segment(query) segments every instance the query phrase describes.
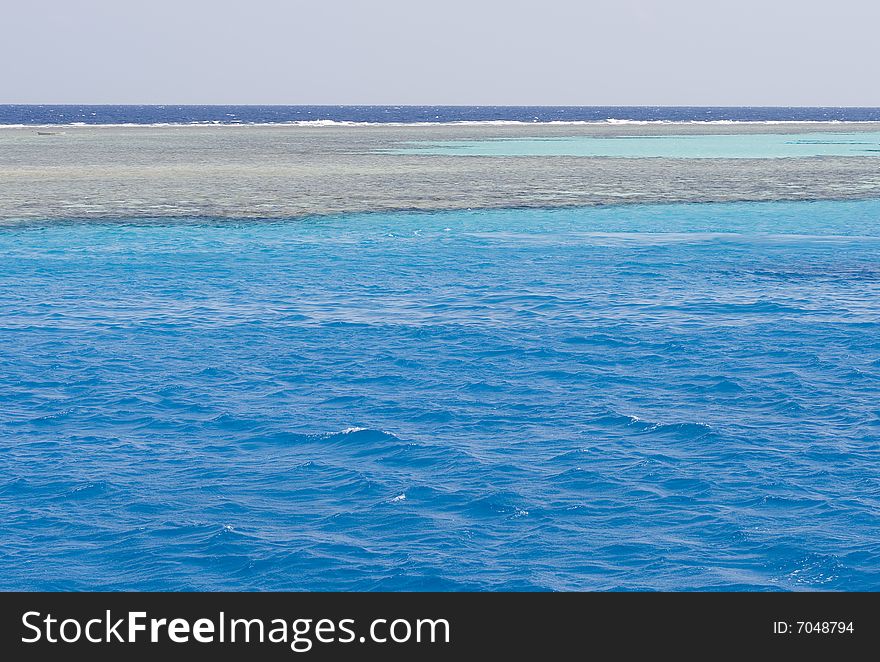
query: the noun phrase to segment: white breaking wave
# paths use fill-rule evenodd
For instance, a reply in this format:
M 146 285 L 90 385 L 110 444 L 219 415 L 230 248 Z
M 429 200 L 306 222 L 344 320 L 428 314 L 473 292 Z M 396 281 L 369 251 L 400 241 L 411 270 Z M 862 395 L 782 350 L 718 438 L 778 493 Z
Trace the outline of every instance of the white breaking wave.
M 0 128 L 33 129 L 63 127 L 86 128 L 154 128 L 183 127 L 237 128 L 246 127 L 415 127 L 448 126 L 526 126 L 543 125 L 566 126 L 619 125 L 801 125 L 828 124 L 879 124 L 879 120 L 839 120 L 835 119 L 823 120 L 639 120 L 608 118 L 599 120 L 551 120 L 547 121 L 531 120 L 468 120 L 441 122 L 436 121 L 414 122 L 360 122 L 322 119 L 281 122 L 225 122 L 218 120 L 203 122 L 114 123 L 94 123 L 76 122 L 41 124 L 0 124 Z

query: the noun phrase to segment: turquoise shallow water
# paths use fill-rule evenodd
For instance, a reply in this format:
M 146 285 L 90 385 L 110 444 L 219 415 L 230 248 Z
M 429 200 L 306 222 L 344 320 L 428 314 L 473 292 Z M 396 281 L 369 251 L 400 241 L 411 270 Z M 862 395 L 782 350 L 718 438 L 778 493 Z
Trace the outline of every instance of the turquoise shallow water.
M 34 224 L 0 229 L 0 587 L 7 589 L 787 589 L 880 589 L 880 481 L 877 460 L 880 449 L 880 201 L 753 203 L 357 215 L 294 221 L 167 220 Z
M 392 152 L 396 154 L 413 154 L 458 156 L 563 156 L 641 158 L 651 157 L 674 158 L 796 158 L 824 156 L 880 156 L 880 132 L 861 132 L 854 133 L 750 134 L 629 136 L 589 136 L 414 142 Z

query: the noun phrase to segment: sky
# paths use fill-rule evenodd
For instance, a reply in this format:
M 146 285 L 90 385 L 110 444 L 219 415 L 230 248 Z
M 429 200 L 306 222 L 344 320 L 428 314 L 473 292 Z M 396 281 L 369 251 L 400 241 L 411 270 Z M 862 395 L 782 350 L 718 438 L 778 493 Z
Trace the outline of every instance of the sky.
M 118 0 L 3 0 L 0 9 L 0 103 L 331 104 L 572 105 L 777 105 L 880 106 L 880 3 L 876 0 L 742 0 L 721 3 L 708 0 L 434 0 L 428 3 L 417 0 L 151 0 L 143 3 Z

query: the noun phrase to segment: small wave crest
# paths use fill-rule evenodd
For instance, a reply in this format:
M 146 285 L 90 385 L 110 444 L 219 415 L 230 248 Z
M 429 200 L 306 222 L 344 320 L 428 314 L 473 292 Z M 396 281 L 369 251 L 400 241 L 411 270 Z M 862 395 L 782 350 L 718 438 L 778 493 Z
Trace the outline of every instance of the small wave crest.
M 608 411 L 592 420 L 592 424 L 605 428 L 626 427 L 640 434 L 653 435 L 666 435 L 689 439 L 700 438 L 713 432 L 712 427 L 706 423 L 689 421 L 667 422 L 652 421 L 643 419 L 639 416 L 622 414 L 612 410 Z

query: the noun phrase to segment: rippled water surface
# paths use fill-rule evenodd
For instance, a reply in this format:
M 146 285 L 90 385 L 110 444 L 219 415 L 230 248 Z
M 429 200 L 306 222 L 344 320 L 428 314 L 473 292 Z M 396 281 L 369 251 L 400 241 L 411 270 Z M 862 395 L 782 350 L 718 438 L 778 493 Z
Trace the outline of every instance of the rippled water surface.
M 879 589 L 880 452 L 880 201 L 820 203 L 748 203 L 361 215 L 285 222 L 183 221 L 29 224 L 0 230 L 0 587 L 7 589 Z

